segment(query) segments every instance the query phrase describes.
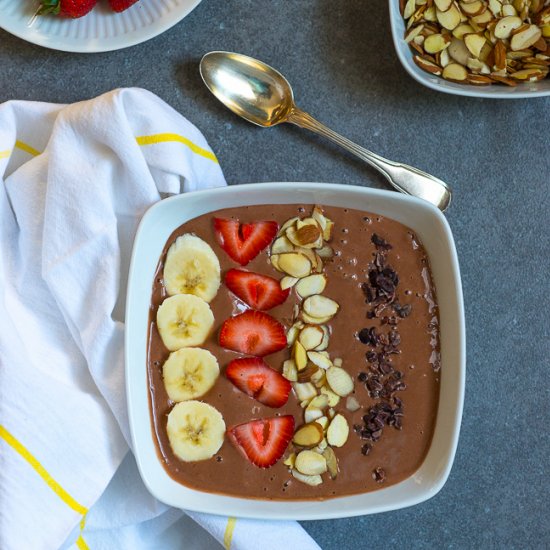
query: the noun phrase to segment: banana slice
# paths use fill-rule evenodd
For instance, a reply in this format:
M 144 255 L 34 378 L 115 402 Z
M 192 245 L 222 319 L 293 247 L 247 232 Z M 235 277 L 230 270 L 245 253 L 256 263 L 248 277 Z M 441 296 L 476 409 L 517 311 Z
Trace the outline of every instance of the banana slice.
M 168 415 L 167 431 L 170 444 L 175 455 L 186 463 L 210 459 L 218 451 L 223 444 L 226 426 L 221 413 L 209 404 L 193 400 L 178 403 Z
M 170 399 L 175 402 L 180 402 L 198 398 L 206 394 L 214 385 L 219 375 L 220 370 L 216 357 L 207 350 L 199 348 L 182 348 L 170 354 L 163 367 L 163 377 L 166 391 Z
M 157 326 L 161 337 L 168 350 L 173 351 L 186 347 L 200 346 L 207 338 L 212 328 L 214 321 L 214 317 L 209 305 L 201 298 L 188 294 L 181 294 L 166 298 L 159 308 L 157 314 Z
M 192 234 L 184 234 L 176 239 L 168 251 L 163 276 L 166 289 L 169 295 L 184 294 L 190 294 L 198 296 L 207 302 L 211 301 L 217 293 L 220 286 L 220 264 L 216 255 L 207 242 Z

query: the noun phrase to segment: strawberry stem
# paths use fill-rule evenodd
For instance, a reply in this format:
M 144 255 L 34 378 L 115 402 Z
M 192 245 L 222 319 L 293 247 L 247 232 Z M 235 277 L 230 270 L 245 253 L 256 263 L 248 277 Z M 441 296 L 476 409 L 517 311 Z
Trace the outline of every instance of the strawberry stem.
M 36 13 L 39 15 L 48 15 L 46 14 L 58 15 L 60 12 L 60 0 L 41 0 L 41 6 Z

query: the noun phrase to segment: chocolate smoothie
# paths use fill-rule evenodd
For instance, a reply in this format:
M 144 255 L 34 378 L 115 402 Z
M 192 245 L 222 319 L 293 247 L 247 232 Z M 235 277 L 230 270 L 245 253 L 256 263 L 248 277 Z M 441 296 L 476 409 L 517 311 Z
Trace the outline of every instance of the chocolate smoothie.
M 203 347 L 215 355 L 222 373 L 213 387 L 202 399 L 220 411 L 228 428 L 256 419 L 290 414 L 294 416 L 296 427 L 302 426 L 304 413 L 295 395 L 291 393 L 287 404 L 279 409 L 269 408 L 238 390 L 223 374 L 228 363 L 240 355 L 219 346 L 218 339 L 219 328 L 227 318 L 245 310 L 246 306 L 225 288 L 222 277 L 229 269 L 239 267 L 216 242 L 213 226 L 213 217 L 238 219 L 242 222 L 276 220 L 281 226 L 288 218 L 309 216 L 314 205 L 264 205 L 227 209 L 200 216 L 180 226 L 168 239 L 158 265 L 152 291 L 147 371 L 153 434 L 161 462 L 170 476 L 180 483 L 198 490 L 249 498 L 272 499 L 323 499 L 372 491 L 395 484 L 411 476 L 421 465 L 429 449 L 435 425 L 439 394 L 439 334 L 438 311 L 428 258 L 422 245 L 410 229 L 395 221 L 357 210 L 326 206 L 325 215 L 335 223 L 331 243 L 335 256 L 324 263 L 328 282 L 323 294 L 340 304 L 338 312 L 327 324 L 330 331 L 329 356 L 341 358 L 343 367 L 353 378 L 355 385 L 352 395 L 361 407 L 350 413 L 345 396 L 334 409 L 346 418 L 350 427 L 349 437 L 343 446 L 334 450 L 338 459 L 339 473 L 335 480 L 324 474 L 322 485 L 310 486 L 292 477 L 283 461 L 292 450 L 292 443 L 282 459 L 269 469 L 262 469 L 250 464 L 227 439 L 214 458 L 200 462 L 183 462 L 173 454 L 166 431 L 167 416 L 174 404 L 168 398 L 163 382 L 162 367 L 169 354 L 160 337 L 155 323 L 157 308 L 167 296 L 163 284 L 163 265 L 168 247 L 182 234 L 193 233 L 210 244 L 221 264 L 222 285 L 210 305 L 215 318 L 214 329 Z M 268 312 L 287 327 L 291 326 L 298 298 L 293 290 L 286 301 Z M 244 269 L 280 279 L 282 275 L 269 264 L 269 246 L 247 265 Z M 280 372 L 291 351 L 287 348 L 264 358 L 268 365 Z

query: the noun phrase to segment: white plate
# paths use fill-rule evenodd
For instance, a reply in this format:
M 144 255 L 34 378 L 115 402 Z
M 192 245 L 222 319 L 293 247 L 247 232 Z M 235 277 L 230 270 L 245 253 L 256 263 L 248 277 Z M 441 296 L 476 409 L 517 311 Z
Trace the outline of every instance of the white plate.
M 126 313 L 125 355 L 126 359 L 126 384 L 130 424 L 134 451 L 141 476 L 149 491 L 160 500 L 175 507 L 195 511 L 254 518 L 307 520 L 348 517 L 392 510 L 416 504 L 434 496 L 444 485 L 451 469 L 457 444 L 462 413 L 465 372 L 465 339 L 463 303 L 458 263 L 453 238 L 447 222 L 439 210 L 427 202 L 398 193 L 344 185 L 315 183 L 263 183 L 227 187 L 175 196 L 155 204 L 143 217 L 136 236 L 130 269 Z M 184 222 L 217 209 L 259 204 L 293 204 L 297 203 L 318 203 L 328 206 L 355 208 L 392 218 L 412 228 L 422 241 L 429 256 L 440 309 L 441 337 L 441 384 L 437 419 L 432 444 L 423 464 L 414 475 L 400 483 L 374 492 L 320 501 L 283 501 L 251 500 L 202 492 L 181 485 L 168 476 L 158 458 L 151 428 L 146 361 L 149 306 L 155 270 L 166 241 L 172 232 Z
M 550 77 L 540 81 L 521 83 L 513 88 L 503 85 L 478 86 L 451 82 L 422 70 L 414 63 L 411 49 L 404 39 L 405 23 L 399 9 L 399 0 L 389 0 L 390 16 L 390 21 L 394 45 L 401 64 L 410 75 L 421 84 L 437 91 L 456 95 L 495 99 L 518 99 L 550 96 Z
M 49 16 L 36 18 L 30 26 L 37 4 L 31 0 L 0 0 L 0 27 L 9 32 L 27 41 L 53 49 L 71 52 L 94 53 L 122 49 L 148 40 L 162 33 L 180 21 L 198 5 L 201 0 L 141 0 L 122 13 L 115 13 L 102 1 L 86 16 L 74 20 Z

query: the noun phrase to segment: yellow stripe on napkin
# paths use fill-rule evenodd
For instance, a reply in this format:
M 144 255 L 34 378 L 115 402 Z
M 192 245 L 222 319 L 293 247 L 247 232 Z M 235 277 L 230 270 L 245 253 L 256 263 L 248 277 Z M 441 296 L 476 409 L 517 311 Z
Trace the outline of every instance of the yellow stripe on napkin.
M 29 145 L 19 140 L 17 140 L 14 146 L 25 152 L 33 156 L 37 156 L 41 154 L 40 152 Z
M 9 158 L 11 154 L 12 151 L 10 150 L 6 150 L 4 151 L 0 151 L 0 159 L 2 159 Z
M 80 534 L 76 544 L 80 550 L 89 550 L 87 545 L 82 536 L 82 532 L 85 525 L 85 520 L 88 509 L 79 503 L 66 491 L 60 485 L 46 470 L 28 449 L 13 436 L 4 426 L 0 425 L 0 437 L 24 459 L 25 459 L 44 481 L 60 499 L 72 509 L 83 516 L 80 522 Z
M 229 516 L 224 535 L 224 546 L 226 550 L 230 550 L 234 531 L 236 523 L 236 517 L 230 517 Z
M 140 136 L 135 138 L 139 146 L 149 145 L 167 142 L 178 142 L 184 144 L 195 153 L 218 164 L 216 156 L 211 152 L 200 147 L 187 138 L 177 134 L 171 133 L 163 133 L 146 136 Z

